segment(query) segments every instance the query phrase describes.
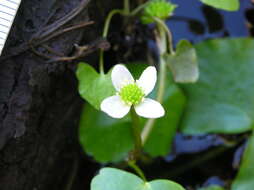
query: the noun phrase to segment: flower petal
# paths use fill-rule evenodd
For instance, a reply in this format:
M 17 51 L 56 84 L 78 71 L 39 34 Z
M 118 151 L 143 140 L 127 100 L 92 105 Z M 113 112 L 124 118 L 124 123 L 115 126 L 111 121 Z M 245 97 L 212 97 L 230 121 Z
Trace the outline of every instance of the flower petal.
M 148 118 L 158 118 L 164 116 L 165 112 L 164 109 L 160 103 L 154 100 L 148 98 L 144 98 L 146 99 L 141 103 L 137 105 L 134 107 L 137 114 L 143 117 Z
M 110 116 L 114 118 L 121 118 L 125 116 L 129 111 L 130 110 L 130 106 L 126 105 L 121 101 L 120 97 L 116 95 L 117 96 L 112 96 L 107 98 L 102 101 L 101 106 L 101 110 L 106 113 Z
M 113 68 L 111 76 L 112 82 L 116 90 L 119 91 L 123 85 L 130 83 L 133 83 L 134 81 L 134 80 L 131 74 L 128 69 L 124 66 L 120 64 L 117 65 L 113 67 L 115 68 Z
M 138 81 L 137 79 L 137 83 L 144 91 L 145 95 L 148 95 L 153 89 L 155 85 L 157 78 L 157 72 L 155 67 L 154 66 L 150 66 L 146 68 L 141 75 L 139 79 Z

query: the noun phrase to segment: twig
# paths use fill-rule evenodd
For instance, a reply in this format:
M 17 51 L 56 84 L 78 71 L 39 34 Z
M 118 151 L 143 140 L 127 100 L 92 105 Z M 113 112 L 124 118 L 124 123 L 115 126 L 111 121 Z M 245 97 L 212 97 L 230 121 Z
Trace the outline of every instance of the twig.
M 15 48 L 10 49 L 11 54 L 7 56 L 0 57 L 0 62 L 14 56 L 16 56 L 30 49 L 31 47 L 31 45 L 30 44 L 36 40 L 36 45 L 34 43 L 33 46 L 36 46 L 43 44 L 41 43 L 44 43 L 50 39 L 51 39 L 57 36 L 53 34 L 52 33 L 53 33 L 59 29 L 61 27 L 70 21 L 74 18 L 87 6 L 90 1 L 91 0 L 83 0 L 79 5 L 68 14 L 63 17 L 55 22 L 45 27 L 34 35 L 29 42 L 26 42 Z M 63 34 L 60 32 L 58 32 L 58 35 Z M 45 42 L 44 37 L 45 38 L 47 37 L 47 40 Z M 51 37 L 48 37 L 51 33 Z
M 52 33 L 70 21 L 78 15 L 88 4 L 90 0 L 83 0 L 79 5 L 68 14 L 63 17 L 57 21 L 47 26 L 40 31 L 35 34 L 32 38 L 36 39 L 37 38 L 41 39 L 44 38 Z
M 42 45 L 43 49 L 44 47 L 48 52 L 57 56 L 64 56 L 64 54 L 60 52 L 55 51 L 55 50 L 47 45 Z
M 78 29 L 94 24 L 94 21 L 85 21 L 87 22 L 83 22 L 78 24 L 64 29 L 59 31 L 57 31 L 46 37 L 41 39 L 39 42 L 35 42 L 38 40 L 32 39 L 31 42 L 33 46 L 37 46 L 50 40 L 51 39 L 52 39 L 65 33 Z
M 50 59 L 47 63 L 62 62 L 69 62 L 78 59 L 82 58 L 93 52 L 97 50 L 97 49 L 106 50 L 110 48 L 110 45 L 108 41 L 104 39 L 101 39 L 97 40 L 90 45 L 80 46 L 76 45 L 76 51 L 73 56 L 67 57 L 55 57 Z

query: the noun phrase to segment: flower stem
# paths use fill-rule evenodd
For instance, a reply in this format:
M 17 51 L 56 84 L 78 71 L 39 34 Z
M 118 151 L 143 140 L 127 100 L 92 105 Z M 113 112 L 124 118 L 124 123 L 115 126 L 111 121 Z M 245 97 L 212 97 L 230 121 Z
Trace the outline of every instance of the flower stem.
M 149 0 L 148 2 L 142 4 L 135 8 L 134 10 L 130 12 L 129 16 L 134 16 L 144 9 L 147 5 L 149 2 L 150 4 Z
M 105 51 L 101 50 L 99 52 L 99 68 L 100 74 L 104 75 L 104 52 Z
M 129 0 L 124 0 L 124 12 L 127 16 L 130 12 L 130 7 Z
M 139 155 L 141 151 L 142 145 L 140 126 L 139 117 L 136 113 L 133 107 L 132 106 L 130 113 L 131 113 L 132 123 L 132 130 L 135 142 L 134 155 L 133 154 L 134 160 L 136 160 L 136 159 Z
M 160 58 L 160 68 L 159 83 L 159 87 L 157 97 L 157 102 L 158 100 L 161 104 L 163 102 L 163 98 L 165 90 L 166 74 L 166 64 L 165 60 L 161 55 Z
M 138 166 L 139 165 L 136 165 L 135 161 L 129 161 L 128 164 L 131 168 L 133 168 L 138 175 L 146 182 L 147 181 L 145 176 L 143 172 Z
M 145 144 L 149 136 L 154 124 L 155 120 L 156 119 L 148 119 L 143 129 L 141 134 L 142 140 L 142 145 L 146 145 Z
M 124 15 L 125 14 L 124 10 L 116 9 L 114 10 L 112 10 L 108 15 L 105 22 L 102 36 L 104 38 L 106 38 L 108 34 L 110 23 L 112 19 L 112 17 L 116 14 L 120 14 Z M 99 66 L 100 74 L 104 74 L 104 51 L 102 50 L 100 50 L 99 59 Z
M 165 32 L 168 39 L 169 53 L 173 54 L 175 53 L 173 47 L 172 35 L 171 31 L 167 26 L 163 20 L 162 22 L 162 20 L 155 17 L 154 16 L 154 20 L 157 22 L 158 28 L 161 28 L 158 30 L 164 30 L 164 34 Z M 166 53 L 168 52 L 163 52 Z
M 161 103 L 163 102 L 163 98 L 165 90 L 166 72 L 166 64 L 164 58 L 160 56 L 160 69 L 159 82 L 159 86 L 156 100 Z M 142 139 L 142 144 L 143 146 L 146 142 L 153 128 L 155 121 L 155 119 L 148 119 L 144 127 L 141 135 Z
M 165 90 L 166 72 L 166 64 L 165 60 L 163 56 L 166 52 L 167 54 L 167 41 L 167 33 L 165 30 L 164 26 L 159 23 L 157 23 L 157 30 L 156 41 L 159 51 L 160 56 L 159 57 L 160 72 L 159 73 L 159 85 L 157 95 L 157 101 L 161 103 L 163 102 L 163 98 Z M 146 142 L 153 128 L 155 121 L 155 119 L 149 119 L 146 123 L 144 127 L 141 135 L 142 139 L 142 144 L 143 146 Z M 171 44 L 172 41 L 168 42 Z M 172 45 L 170 45 L 171 47 L 172 49 Z

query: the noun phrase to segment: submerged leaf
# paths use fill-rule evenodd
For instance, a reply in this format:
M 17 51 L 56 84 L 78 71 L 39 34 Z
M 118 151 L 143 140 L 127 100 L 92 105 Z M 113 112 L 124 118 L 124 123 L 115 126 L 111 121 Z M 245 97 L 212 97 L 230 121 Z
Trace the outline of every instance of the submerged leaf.
M 197 62 L 197 58 L 195 49 L 189 42 L 185 40 L 181 40 L 178 44 L 176 49 L 176 53 L 171 55 L 172 54 L 166 54 L 165 57 L 167 63 L 171 70 L 172 71 L 175 82 L 184 83 L 192 83 L 197 81 L 199 76 L 198 66 Z

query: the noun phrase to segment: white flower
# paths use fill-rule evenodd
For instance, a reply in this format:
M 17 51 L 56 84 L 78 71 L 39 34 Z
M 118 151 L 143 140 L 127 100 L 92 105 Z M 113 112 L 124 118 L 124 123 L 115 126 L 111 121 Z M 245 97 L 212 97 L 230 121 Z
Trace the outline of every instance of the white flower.
M 121 118 L 125 116 L 130 110 L 132 105 L 133 106 L 137 114 L 143 117 L 148 118 L 158 118 L 164 116 L 165 112 L 164 109 L 160 103 L 156 101 L 149 98 L 145 98 L 153 89 L 155 85 L 157 78 L 157 72 L 155 67 L 151 66 L 147 67 L 143 72 L 139 79 L 140 80 L 135 81 L 129 71 L 125 66 L 118 64 L 113 68 L 111 76 L 112 82 L 117 92 L 115 96 L 108 97 L 102 101 L 101 106 L 101 110 L 108 114 L 110 116 L 114 118 Z

